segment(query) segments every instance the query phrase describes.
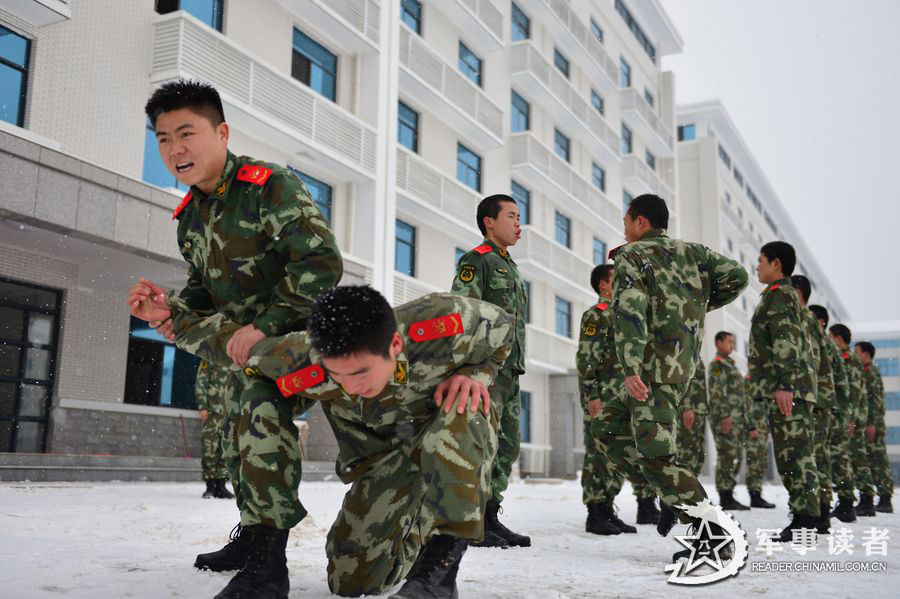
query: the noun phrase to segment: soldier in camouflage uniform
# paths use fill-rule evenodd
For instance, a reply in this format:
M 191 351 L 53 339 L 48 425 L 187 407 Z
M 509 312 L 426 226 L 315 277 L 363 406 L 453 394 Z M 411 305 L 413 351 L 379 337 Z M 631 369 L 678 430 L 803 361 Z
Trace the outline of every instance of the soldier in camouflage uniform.
M 863 364 L 864 379 L 868 401 L 868 415 L 865 433 L 871 462 L 872 479 L 879 496 L 879 503 L 875 508 L 877 512 L 892 513 L 893 482 L 890 463 L 887 453 L 885 439 L 885 401 L 883 381 L 878 368 L 874 363 L 875 347 L 871 342 L 856 342 L 855 351 L 857 356 Z
M 766 285 L 751 322 L 749 357 L 748 361 L 754 407 L 767 413 L 775 449 L 776 465 L 789 495 L 789 505 L 793 518 L 776 539 L 787 543 L 793 539 L 793 531 L 800 528 L 815 529 L 820 515 L 818 474 L 814 451 L 814 408 L 816 397 L 816 373 L 810 340 L 804 332 L 805 311 L 788 278 L 796 263 L 794 248 L 785 242 L 777 241 L 762 246 L 757 269 L 759 281 Z
M 746 411 L 747 403 L 744 392 L 743 378 L 731 355 L 734 348 L 734 335 L 725 331 L 718 331 L 715 337 L 716 356 L 708 365 L 709 404 L 710 422 L 716 447 L 717 459 L 715 478 L 716 489 L 719 494 L 721 508 L 728 510 L 746 510 L 750 508 L 734 499 L 733 493 L 742 458 L 741 451 L 749 434 Z
M 311 400 L 319 400 L 338 442 L 337 476 L 350 487 L 326 540 L 330 591 L 343 596 L 382 594 L 406 576 L 407 582 L 395 598 L 456 597 L 456 576 L 466 545 L 483 537 L 483 512 L 491 495 L 490 470 L 496 447 L 497 414 L 486 405 L 494 396 L 492 386 L 515 341 L 515 320 L 493 304 L 450 294 L 431 294 L 392 310 L 383 297 L 369 287 L 338 287 L 323 294 L 318 300 L 307 331 L 264 340 L 253 347 L 244 373 L 248 378 L 275 381 L 295 414 L 307 408 Z M 225 347 L 238 326 L 219 314 L 186 324 L 176 343 L 180 348 L 217 363 L 229 363 Z
M 843 488 L 838 490 L 839 503 L 836 509 L 841 508 L 841 503 L 852 502 L 854 498 L 854 487 L 860 491 L 859 503 L 855 507 L 856 516 L 871 517 L 876 515 L 873 500 L 876 490 L 872 477 L 865 427 L 868 420 L 869 403 L 864 378 L 863 364 L 850 347 L 852 336 L 850 329 L 841 323 L 830 326 L 829 332 L 831 339 L 835 343 L 844 362 L 849 387 L 850 403 L 854 409 L 850 428 L 849 453 L 853 476 L 853 484 L 849 489 Z
M 744 378 L 744 390 L 746 401 L 745 411 L 749 430 L 746 447 L 746 483 L 751 500 L 750 507 L 771 509 L 776 506 L 762 497 L 762 488 L 768 465 L 768 444 L 769 430 L 767 414 L 762 410 L 757 409 L 756 404 L 752 396 L 749 373 Z
M 678 461 L 690 471 L 695 477 L 699 477 L 705 460 L 705 448 L 706 440 L 705 431 L 708 412 L 707 383 L 705 368 L 698 362 L 686 393 L 679 406 L 680 415 L 676 437 Z
M 616 515 L 613 502 L 622 488 L 623 476 L 605 455 L 601 445 L 592 432 L 592 423 L 600 413 L 605 399 L 623 393 L 623 377 L 621 365 L 616 360 L 611 306 L 612 284 L 614 269 L 613 265 L 603 264 L 595 267 L 591 274 L 591 286 L 599 296 L 598 303 L 585 311 L 582 317 L 576 363 L 578 371 L 580 395 L 584 416 L 584 444 L 585 452 L 582 475 L 583 501 L 588 510 L 586 532 L 603 535 L 638 532 L 636 528 L 621 521 Z M 641 475 L 630 479 L 638 502 L 638 523 L 657 523 L 658 513 L 654 516 L 656 495 Z
M 485 513 L 485 538 L 478 546 L 494 547 L 531 546 L 530 538 L 510 530 L 499 521 L 498 515 L 513 465 L 518 458 L 520 446 L 520 419 L 521 403 L 519 387 L 519 376 L 525 373 L 525 332 L 527 299 L 524 281 L 507 249 L 515 245 L 521 235 L 518 205 L 512 197 L 498 194 L 484 198 L 478 205 L 476 222 L 484 238 L 484 243 L 460 257 L 452 287 L 452 293 L 494 303 L 515 318 L 516 326 L 515 337 L 508 362 L 500 372 L 495 385 L 496 398 L 494 404 L 500 418 L 499 447 L 492 471 L 492 496 Z
M 299 178 L 286 168 L 230 153 L 227 148 L 229 131 L 218 92 L 208 84 L 179 80 L 162 85 L 144 107 L 157 136 L 161 158 L 177 180 L 191 188 L 176 210 L 179 248 L 188 265 L 188 281 L 182 292 L 164 297 L 164 289 L 142 279 L 129 296 L 133 315 L 151 322 L 163 336 L 176 339 L 192 316 L 218 313 L 241 327 L 231 338 L 227 350 L 235 365 L 243 366 L 253 345 L 265 338 L 304 328 L 316 295 L 339 282 L 343 266 L 335 239 Z M 297 494 L 302 471 L 298 432 L 289 409 L 270 380 L 243 378 L 237 439 L 240 456 L 241 525 L 235 538 L 220 551 L 198 556 L 195 566 L 217 570 L 241 569 L 217 598 L 276 597 L 289 586 L 285 554 L 288 533 L 306 514 Z
M 223 459 L 223 440 L 226 396 L 234 394 L 234 386 L 232 374 L 225 368 L 210 365 L 205 361 L 201 361 L 196 375 L 195 386 L 195 397 L 202 425 L 202 452 L 201 465 L 203 478 L 206 483 L 206 490 L 203 494 L 203 498 L 235 498 L 224 485 L 230 474 Z M 239 488 L 236 478 L 232 483 L 235 489 Z
M 670 531 L 678 517 L 686 523 L 697 523 L 678 506 L 695 504 L 707 497 L 702 485 L 690 471 L 678 463 L 676 458 L 675 425 L 679 404 L 697 365 L 706 312 L 721 307 L 734 300 L 747 285 L 747 273 L 739 264 L 700 245 L 671 239 L 666 234 L 668 210 L 662 199 L 652 195 L 643 195 L 632 200 L 624 218 L 627 244 L 613 251 L 616 266 L 613 304 L 616 354 L 623 367 L 628 397 L 610 401 L 604 406 L 599 425 L 605 444 L 615 440 L 629 442 L 634 452 L 607 451 L 608 456 L 622 471 L 627 471 L 629 460 L 638 467 L 665 507 L 656 529 L 664 536 Z

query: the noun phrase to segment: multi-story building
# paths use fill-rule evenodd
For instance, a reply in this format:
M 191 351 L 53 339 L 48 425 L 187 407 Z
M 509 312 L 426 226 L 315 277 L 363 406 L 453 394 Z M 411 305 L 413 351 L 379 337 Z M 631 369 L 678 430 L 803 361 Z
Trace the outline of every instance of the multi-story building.
M 185 279 L 170 213 L 183 193 L 161 163 L 142 108 L 154 87 L 180 76 L 209 80 L 222 94 L 234 152 L 289 165 L 302 177 L 334 231 L 345 257 L 345 283 L 371 283 L 396 304 L 450 287 L 460 253 L 480 243 L 474 213 L 479 199 L 491 193 L 511 193 L 520 204 L 525 235 L 512 251 L 528 283 L 527 373 L 523 378 L 523 472 L 570 474 L 579 468 L 580 412 L 573 372 L 579 314 L 596 299 L 589 288 L 589 272 L 621 239 L 622 206 L 632 196 L 651 191 L 669 200 L 675 225 L 682 217 L 675 195 L 674 82 L 659 66 L 661 56 L 680 51 L 682 41 L 657 0 L 357 0 L 194 0 L 0 2 L 0 70 L 16 89 L 4 89 L 0 110 L 0 309 L 3 313 L 0 413 L 0 451 L 179 456 L 196 450 L 197 424 L 191 388 L 196 361 L 129 317 L 123 296 L 138 274 L 177 289 Z M 310 458 L 329 458 L 334 443 L 316 408 L 308 415 Z

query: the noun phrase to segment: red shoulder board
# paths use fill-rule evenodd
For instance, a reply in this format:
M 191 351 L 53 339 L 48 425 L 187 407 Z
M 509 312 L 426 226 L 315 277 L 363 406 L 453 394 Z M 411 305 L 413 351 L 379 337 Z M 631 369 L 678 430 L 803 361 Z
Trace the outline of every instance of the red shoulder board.
M 289 397 L 321 383 L 325 380 L 325 372 L 322 366 L 314 364 L 276 379 L 276 382 L 280 391 L 285 397 Z
M 716 361 L 722 361 L 722 357 L 719 355 L 718 354 L 715 358 Z
M 173 220 L 177 219 L 180 214 L 184 209 L 188 205 L 192 199 L 192 192 L 189 191 L 184 197 L 173 213 L 172 218 Z
M 485 244 L 472 249 L 479 254 L 483 255 L 487 253 L 493 252 L 493 248 L 489 245 Z
M 260 186 L 264 185 L 267 180 L 271 175 L 273 171 L 270 169 L 263 167 L 251 165 L 243 165 L 238 171 L 236 178 L 241 181 L 249 182 Z
M 843 357 L 845 360 L 849 359 L 850 356 L 849 351 L 845 351 L 843 355 Z
M 414 323 L 410 325 L 408 334 L 414 341 L 419 342 L 432 340 L 462 334 L 464 331 L 460 313 L 452 314 Z
M 778 289 L 780 288 L 780 284 L 776 284 L 768 288 L 769 291 L 773 291 Z
M 606 302 L 601 302 L 596 305 L 596 308 L 602 311 L 606 310 L 609 306 Z

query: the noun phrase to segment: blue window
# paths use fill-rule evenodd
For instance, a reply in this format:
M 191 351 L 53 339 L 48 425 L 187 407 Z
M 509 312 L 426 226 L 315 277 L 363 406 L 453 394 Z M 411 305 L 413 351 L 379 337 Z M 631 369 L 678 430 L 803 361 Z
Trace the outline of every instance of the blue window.
M 592 17 L 590 20 L 590 30 L 592 34 L 601 44 L 604 40 L 604 34 L 602 29 L 596 21 Z
M 124 403 L 192 409 L 197 407 L 194 395 L 194 384 L 200 359 L 175 347 L 173 343 L 162 337 L 144 321 L 131 317 L 130 322 L 130 332 L 127 353 L 126 376 L 124 394 Z
M 414 152 L 418 152 L 418 124 L 419 114 L 401 101 L 398 104 L 398 142 L 409 149 Z
M 633 150 L 632 141 L 632 133 L 629 127 L 622 122 L 621 129 L 621 154 L 626 155 L 631 154 Z
M 518 183 L 514 179 L 511 182 L 511 195 L 516 201 L 519 209 L 520 217 L 520 223 L 523 225 L 528 225 L 531 223 L 530 218 L 530 191 Z
M 512 3 L 511 20 L 511 41 L 518 41 L 530 39 L 530 18 L 514 3 Z
M 646 88 L 645 87 L 644 94 L 644 98 L 651 108 L 654 107 L 655 101 L 654 95 Z
M 592 89 L 591 92 L 591 101 L 592 105 L 597 111 L 599 114 L 603 115 L 605 111 L 605 104 L 603 99 L 596 91 Z
M 875 348 L 900 348 L 900 339 L 882 339 L 880 340 L 875 340 L 871 341 L 871 342 Z
M 336 79 L 337 71 L 337 56 L 295 27 L 293 34 L 293 47 L 291 73 L 294 78 L 307 85 L 317 92 L 333 101 L 335 100 Z
M 568 59 L 560 53 L 558 49 L 554 48 L 554 64 L 563 75 L 567 78 L 569 78 L 570 72 L 570 67 Z
M 875 358 L 874 361 L 880 372 L 883 377 L 887 377 L 900 376 L 900 360 L 894 356 L 889 358 Z
M 481 157 L 458 142 L 457 179 L 462 183 L 479 192 L 481 191 Z
M 885 394 L 886 410 L 900 410 L 900 391 L 892 391 L 890 392 L 886 392 Z
M 514 91 L 511 91 L 511 132 L 515 133 L 529 130 L 530 126 L 530 104 Z
M 743 181 L 744 183 L 743 177 L 741 173 L 736 166 L 735 166 L 733 170 L 734 177 L 739 186 L 743 188 Z
M 414 31 L 421 36 L 422 14 L 422 3 L 418 0 L 401 0 L 401 20 L 409 26 Z
M 188 187 L 178 182 L 174 176 L 167 169 L 160 155 L 157 139 L 154 131 L 148 123 L 145 132 L 145 147 L 142 177 L 143 181 L 163 188 L 176 188 L 183 191 L 187 191 Z
M 621 88 L 627 88 L 631 86 L 631 68 L 629 64 L 623 59 L 625 58 L 620 58 L 620 79 L 619 83 Z
M 656 54 L 654 45 L 649 40 L 646 35 L 621 0 L 616 0 L 615 7 L 637 40 L 639 44 L 645 51 L 653 63 L 656 63 Z
M 416 233 L 415 227 L 398 219 L 396 221 L 395 246 L 395 270 L 411 277 L 415 276 Z
M 555 210 L 555 240 L 566 248 L 571 248 L 571 222 L 570 218 Z
M 646 163 L 651 169 L 655 171 L 656 165 L 656 158 L 649 150 L 645 150 L 645 159 Z
M 160 14 L 165 14 L 179 10 L 185 11 L 210 27 L 221 32 L 223 23 L 223 0 L 157 0 L 156 5 L 156 11 Z
M 885 443 L 888 445 L 900 445 L 900 427 L 896 426 L 889 426 L 886 430 Z
M 592 164 L 592 184 L 600 190 L 605 192 L 605 170 L 601 167 L 595 163 Z
M 326 183 L 310 176 L 294 168 L 290 167 L 288 168 L 300 178 L 314 202 L 319 209 L 325 221 L 330 227 L 332 224 L 333 188 Z
M 454 257 L 454 264 L 458 264 L 463 255 L 465 255 L 466 251 L 461 248 L 457 247 L 455 248 Z
M 531 324 L 531 317 L 532 287 L 530 281 L 525 280 L 524 283 L 526 298 L 526 302 L 525 319 L 527 324 Z
M 572 333 L 571 306 L 571 302 L 557 296 L 555 298 L 556 334 L 567 337 L 571 337 Z
M 633 200 L 633 196 L 627 191 L 623 189 L 623 214 L 627 212 L 630 206 L 631 201 Z
M 461 40 L 459 43 L 459 68 L 462 73 L 474 83 L 480 87 L 482 83 L 482 60 L 466 47 L 466 46 Z
M 606 243 L 595 237 L 593 239 L 593 260 L 595 265 L 604 264 L 607 258 L 607 247 Z
M 531 392 L 525 391 L 520 391 L 520 402 L 521 406 L 520 413 L 520 443 L 530 443 L 531 434 Z
M 570 161 L 570 140 L 557 129 L 554 132 L 554 146 L 556 154 L 568 162 Z
M 24 118 L 27 95 L 27 82 L 30 58 L 30 40 L 13 32 L 9 29 L 0 25 L 0 119 L 19 127 L 24 126 Z
M 696 139 L 696 129 L 694 124 L 679 125 L 677 130 L 678 136 L 678 141 L 691 141 Z

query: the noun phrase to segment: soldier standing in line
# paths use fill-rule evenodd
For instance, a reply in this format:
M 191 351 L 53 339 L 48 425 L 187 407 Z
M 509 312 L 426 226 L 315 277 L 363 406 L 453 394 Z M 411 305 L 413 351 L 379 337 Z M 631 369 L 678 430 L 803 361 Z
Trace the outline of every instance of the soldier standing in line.
M 815 460 L 813 407 L 815 403 L 816 377 L 810 340 L 804 332 L 804 309 L 790 283 L 790 276 L 796 264 L 795 249 L 785 241 L 775 241 L 761 247 L 757 268 L 758 280 L 766 286 L 752 319 L 748 364 L 755 409 L 768 414 L 770 429 L 775 447 L 776 465 L 789 495 L 789 507 L 793 518 L 776 539 L 782 542 L 790 542 L 796 529 L 816 529 L 820 513 L 818 472 Z
M 602 447 L 592 433 L 592 422 L 599 414 L 605 399 L 623 392 L 623 376 L 621 366 L 616 359 L 611 304 L 614 265 L 602 264 L 593 268 L 590 281 L 592 289 L 599 295 L 598 303 L 585 311 L 582 317 L 576 363 L 578 369 L 580 394 L 584 415 L 584 442 L 585 452 L 582 475 L 583 501 L 587 508 L 586 532 L 602 535 L 638 532 L 636 528 L 625 523 L 617 517 L 613 503 L 622 486 L 623 478 L 603 452 Z M 637 520 L 639 524 L 656 524 L 659 514 L 655 506 L 655 494 L 641 475 L 630 479 L 638 504 Z
M 166 295 L 166 291 L 144 278 L 131 289 L 128 300 L 132 315 L 149 322 L 161 335 L 177 341 L 186 320 L 195 315 L 219 313 L 241 327 L 230 339 L 227 350 L 235 366 L 244 366 L 251 347 L 267 337 L 305 328 L 315 296 L 340 281 L 343 263 L 334 237 L 299 178 L 288 169 L 228 152 L 229 129 L 218 92 L 210 85 L 195 81 L 175 80 L 158 88 L 144 107 L 156 135 L 161 158 L 175 178 L 191 188 L 172 216 L 178 221 L 178 246 L 188 265 L 188 281 L 181 293 Z M 301 455 L 291 407 L 282 401 L 273 382 L 240 375 L 243 388 L 239 401 L 239 417 L 230 412 L 226 418 L 239 421 L 235 434 L 226 434 L 225 460 L 239 466 L 241 523 L 231 541 L 219 551 L 198 556 L 195 567 L 217 571 L 240 570 L 216 599 L 283 596 L 289 587 L 285 551 L 289 530 L 307 515 L 297 495 L 301 476 Z
M 678 452 L 678 462 L 687 468 L 695 477 L 699 476 L 705 461 L 706 427 L 708 408 L 706 370 L 699 361 L 687 390 L 679 405 L 680 415 L 676 437 Z
M 498 517 L 513 465 L 519 457 L 521 400 L 519 389 L 519 376 L 525 373 L 525 332 L 527 297 L 523 278 L 508 251 L 522 237 L 518 205 L 511 196 L 498 194 L 484 198 L 477 207 L 476 221 L 484 240 L 482 244 L 460 257 L 451 290 L 453 294 L 484 300 L 501 307 L 515 319 L 516 327 L 512 350 L 507 364 L 499 373 L 495 386 L 496 398 L 494 404 L 500 419 L 498 438 L 499 446 L 492 471 L 492 496 L 485 512 L 485 539 L 475 546 L 490 547 L 528 547 L 532 543 L 528 536 L 513 532 L 500 522 Z
M 220 498 L 231 499 L 235 496 L 229 492 L 225 485 L 229 473 L 222 456 L 222 440 L 224 425 L 226 396 L 234 393 L 233 375 L 225 368 L 217 366 L 210 366 L 208 362 L 200 361 L 195 382 L 195 397 L 202 425 L 202 456 L 201 461 L 202 475 L 207 487 L 202 498 Z M 240 488 L 236 481 L 232 481 L 233 488 Z
M 853 472 L 853 484 L 860 494 L 858 503 L 855 507 L 855 515 L 863 517 L 874 517 L 876 513 L 874 507 L 874 495 L 876 491 L 872 478 L 865 428 L 868 418 L 868 399 L 865 386 L 862 362 L 850 348 L 852 334 L 849 328 L 842 324 L 834 324 L 829 329 L 830 337 L 838 349 L 844 362 L 848 380 L 850 395 L 850 401 L 854 408 L 850 431 L 849 453 Z M 854 498 L 854 490 L 852 486 L 849 490 L 839 490 L 839 508 L 842 499 L 852 503 Z
M 885 439 L 885 401 L 883 381 L 879 369 L 874 362 L 875 348 L 872 343 L 864 341 L 855 344 L 855 353 L 863 364 L 864 378 L 868 400 L 868 416 L 865 433 L 871 460 L 871 470 L 873 482 L 879 495 L 879 503 L 875 508 L 877 512 L 892 513 L 893 482 L 890 463 L 887 453 Z
M 743 378 L 731 355 L 734 348 L 734 335 L 726 331 L 718 331 L 715 337 L 716 356 L 708 365 L 710 423 L 716 447 L 717 461 L 715 477 L 715 483 L 722 508 L 728 510 L 749 510 L 748 506 L 740 503 L 734 498 L 733 493 L 741 462 L 741 450 L 748 432 Z
M 613 302 L 616 352 L 625 374 L 624 386 L 629 396 L 607 402 L 594 426 L 601 435 L 607 455 L 623 473 L 637 466 L 659 498 L 662 512 L 656 528 L 661 535 L 666 536 L 679 518 L 686 523 L 697 524 L 678 505 L 694 505 L 707 497 L 704 488 L 689 470 L 678 463 L 675 430 L 678 407 L 697 366 L 706 312 L 723 306 L 734 300 L 747 285 L 747 273 L 737 262 L 726 258 L 701 245 L 672 239 L 666 234 L 669 216 L 665 201 L 647 193 L 632 200 L 624 217 L 626 244 L 612 251 L 616 265 Z M 673 557 L 691 554 L 687 549 Z
M 755 508 L 774 509 L 775 505 L 762 497 L 762 488 L 768 465 L 768 446 L 769 428 L 767 415 L 755 409 L 755 404 L 751 391 L 749 372 L 744 378 L 744 390 L 746 401 L 745 412 L 750 430 L 748 435 L 746 447 L 746 483 L 751 500 L 750 507 Z

